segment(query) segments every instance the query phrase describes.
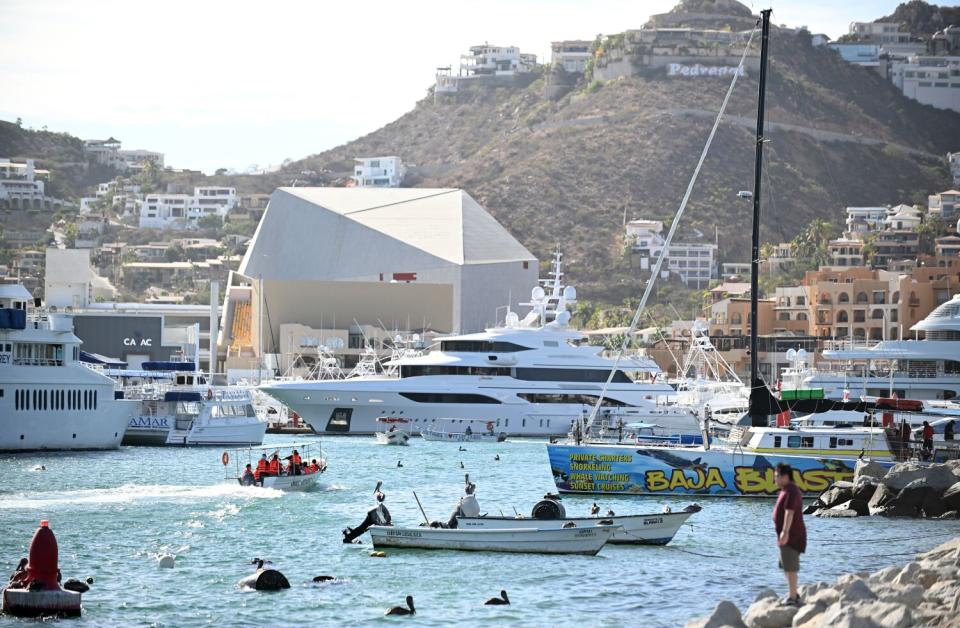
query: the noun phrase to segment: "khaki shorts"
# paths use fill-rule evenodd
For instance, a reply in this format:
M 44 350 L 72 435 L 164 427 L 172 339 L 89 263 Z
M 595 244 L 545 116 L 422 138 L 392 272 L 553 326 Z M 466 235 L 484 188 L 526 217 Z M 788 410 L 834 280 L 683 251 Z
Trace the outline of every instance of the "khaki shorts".
M 793 573 L 799 572 L 800 564 L 800 552 L 788 545 L 779 546 L 780 554 L 779 566 L 783 571 Z

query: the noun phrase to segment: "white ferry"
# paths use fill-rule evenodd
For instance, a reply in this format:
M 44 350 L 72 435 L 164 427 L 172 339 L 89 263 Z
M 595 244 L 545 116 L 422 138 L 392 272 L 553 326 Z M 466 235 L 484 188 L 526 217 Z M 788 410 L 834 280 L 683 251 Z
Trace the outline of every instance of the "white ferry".
M 123 384 L 124 397 L 140 402 L 139 412 L 130 420 L 123 438 L 123 445 L 167 446 L 258 445 L 262 443 L 268 425 L 257 417 L 249 390 L 238 388 L 219 388 L 207 387 L 206 377 L 195 371 L 195 364 L 185 362 L 145 362 L 141 371 L 117 370 L 105 371 Z
M 111 379 L 84 366 L 80 360 L 80 339 L 74 335 L 70 317 L 30 309 L 31 296 L 22 285 L 0 285 L 0 451 L 111 449 L 119 447 L 128 422 L 136 409 L 136 403 L 115 399 L 114 383 Z

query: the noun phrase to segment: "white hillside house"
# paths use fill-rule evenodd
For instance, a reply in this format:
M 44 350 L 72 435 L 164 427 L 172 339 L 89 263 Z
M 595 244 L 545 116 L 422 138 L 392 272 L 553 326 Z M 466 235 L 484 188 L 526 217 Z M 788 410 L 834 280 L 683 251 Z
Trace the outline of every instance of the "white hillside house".
M 237 204 L 236 188 L 208 186 L 194 188 L 194 194 L 147 194 L 139 204 L 139 227 L 144 228 L 170 229 L 172 228 L 195 229 L 202 218 L 217 216 L 223 219 Z
M 677 275 L 686 286 L 699 288 L 708 286 L 711 279 L 715 277 L 717 245 L 704 243 L 674 243 L 669 248 L 668 257 L 661 269 L 661 278 L 668 278 L 671 273 Z M 637 257 L 640 270 L 652 270 L 659 256 L 663 253 L 665 241 L 662 221 L 650 220 L 634 220 L 626 223 L 626 234 L 628 241 L 633 241 L 632 248 L 633 254 Z
M 405 174 L 405 168 L 400 157 L 394 156 L 384 156 L 382 157 L 356 158 L 353 179 L 356 187 L 399 187 Z

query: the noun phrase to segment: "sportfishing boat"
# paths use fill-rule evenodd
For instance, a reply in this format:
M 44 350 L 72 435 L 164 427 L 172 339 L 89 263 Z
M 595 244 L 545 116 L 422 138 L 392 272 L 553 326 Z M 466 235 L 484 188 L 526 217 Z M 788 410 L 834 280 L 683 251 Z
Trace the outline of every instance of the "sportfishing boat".
M 491 420 L 486 423 L 486 431 L 480 431 L 474 432 L 469 425 L 464 431 L 449 431 L 438 429 L 428 428 L 421 431 L 421 435 L 424 440 L 433 441 L 460 442 L 504 442 L 507 438 L 506 432 L 494 432 L 494 425 Z
M 80 340 L 73 332 L 72 319 L 67 315 L 54 313 L 32 306 L 33 298 L 21 284 L 0 285 L 0 451 L 9 452 L 40 450 L 93 450 L 118 448 L 129 420 L 136 410 L 138 404 L 115 397 L 113 380 L 85 366 L 80 359 Z
M 864 339 L 833 341 L 824 351 L 817 372 L 812 373 L 807 383 L 812 387 L 823 388 L 828 398 L 896 397 L 923 400 L 950 400 L 960 395 L 960 293 L 932 311 L 927 317 L 910 328 L 912 332 L 925 334 L 922 340 L 885 340 L 873 343 Z
M 380 431 L 376 432 L 375 436 L 377 444 L 385 445 L 402 446 L 407 446 L 410 438 L 410 433 L 402 428 L 409 423 L 410 420 L 393 417 L 379 417 L 378 422 L 390 426 L 384 431 Z
M 256 416 L 249 390 L 236 387 L 227 388 L 207 386 L 207 381 L 192 362 L 144 362 L 142 370 L 108 369 L 104 372 L 120 382 L 125 398 L 136 400 L 140 403 L 139 412 L 130 420 L 123 438 L 123 445 L 164 446 L 261 445 L 268 424 Z
M 522 553 L 596 555 L 620 528 L 609 524 L 599 525 L 595 524 L 588 527 L 540 528 L 530 522 L 531 526 L 511 529 L 480 529 L 416 527 L 370 526 L 368 530 L 375 548 L 403 548 Z
M 318 442 L 312 443 L 274 445 L 236 449 L 232 454 L 227 450 L 222 453 L 221 459 L 226 475 L 226 479 L 234 480 L 243 486 L 266 488 L 284 491 L 301 492 L 311 490 L 317 483 L 320 476 L 327 468 L 327 462 L 323 455 L 322 445 Z M 259 459 L 264 456 L 271 460 L 286 461 L 286 464 L 279 463 L 279 471 L 274 474 L 257 472 Z M 293 461 L 298 456 L 302 463 L 301 467 L 297 468 Z M 247 466 L 251 468 L 251 474 L 246 473 Z M 229 468 L 232 460 L 233 473 Z
M 533 289 L 529 312 L 522 320 L 515 312 L 508 312 L 503 325 L 483 332 L 440 338 L 439 349 L 423 355 L 404 355 L 391 360 L 386 366 L 397 369 L 398 377 L 366 374 L 337 381 L 294 382 L 267 384 L 262 389 L 303 416 L 319 433 L 372 434 L 377 431 L 376 419 L 387 415 L 412 419 L 414 433 L 433 428 L 451 432 L 447 422 L 451 417 L 493 422 L 495 431 L 524 436 L 566 435 L 574 418 L 597 401 L 601 389 L 613 372 L 602 409 L 630 412 L 630 421 L 653 421 L 675 429 L 697 431 L 695 416 L 687 409 L 665 411 L 657 406 L 656 397 L 674 394 L 674 388 L 661 378 L 657 363 L 644 356 L 626 356 L 614 371 L 614 361 L 603 355 L 603 347 L 589 345 L 587 336 L 571 328 L 569 307 L 577 301 L 575 288 L 562 285 L 561 255 L 557 254 L 553 278 L 545 282 L 549 292 L 539 285 Z

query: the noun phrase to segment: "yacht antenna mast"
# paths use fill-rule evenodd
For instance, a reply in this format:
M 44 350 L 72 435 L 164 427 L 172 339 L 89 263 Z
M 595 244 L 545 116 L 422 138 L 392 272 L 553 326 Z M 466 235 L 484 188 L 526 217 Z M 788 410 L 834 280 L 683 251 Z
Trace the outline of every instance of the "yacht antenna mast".
M 762 27 L 756 141 L 755 180 L 754 184 L 753 199 L 751 262 L 750 356 L 750 392 L 751 398 L 750 409 L 751 425 L 756 426 L 767 426 L 769 421 L 767 412 L 761 412 L 754 400 L 759 399 L 758 395 L 770 396 L 765 383 L 759 378 L 758 343 L 758 311 L 760 226 L 760 209 L 764 129 L 765 98 L 769 31 L 770 9 L 761 10 Z M 764 402 L 763 407 L 769 405 Z

